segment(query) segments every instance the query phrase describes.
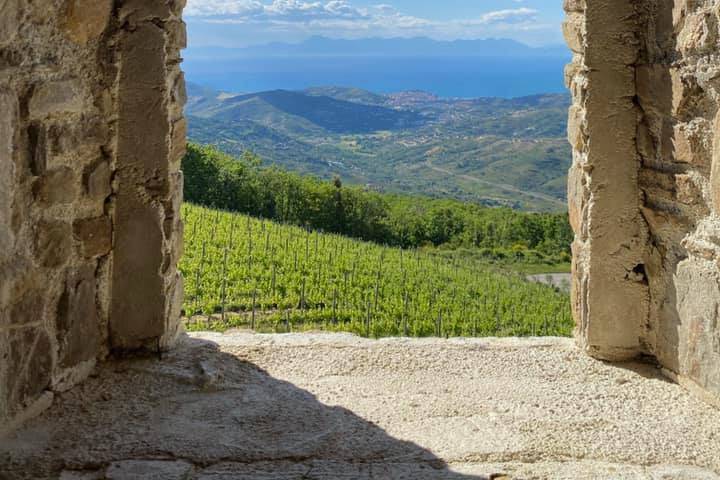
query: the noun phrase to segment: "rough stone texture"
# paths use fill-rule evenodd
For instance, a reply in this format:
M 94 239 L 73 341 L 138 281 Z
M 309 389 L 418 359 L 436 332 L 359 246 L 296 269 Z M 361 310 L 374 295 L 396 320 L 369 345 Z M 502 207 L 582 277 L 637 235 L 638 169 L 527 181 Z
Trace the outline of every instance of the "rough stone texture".
M 569 184 L 570 219 L 575 232 L 573 280 L 573 304 L 578 326 L 578 339 L 585 350 L 596 357 L 613 360 L 649 355 L 658 359 L 671 376 L 720 396 L 720 268 L 720 117 L 717 110 L 720 97 L 719 22 L 717 2 L 709 0 L 607 0 L 589 1 L 576 0 L 564 2 L 569 17 L 564 31 L 575 56 L 565 74 L 574 99 L 569 118 L 569 137 L 575 153 Z
M 347 335 L 259 335 L 232 333 L 225 335 L 203 333 L 163 358 L 127 361 L 103 366 L 96 377 L 74 390 L 59 395 L 54 407 L 0 444 L 0 470 L 6 479 L 150 479 L 257 480 L 348 479 L 427 480 L 537 479 L 720 480 L 720 418 L 718 411 L 662 377 L 657 367 L 641 364 L 610 365 L 589 358 L 568 339 L 367 340 Z
M 637 57 L 637 41 L 632 34 L 634 25 L 634 3 L 623 0 L 589 1 L 584 14 L 569 11 L 566 31 L 568 42 L 575 53 L 570 81 L 574 101 L 569 120 L 569 132 L 574 151 L 574 160 L 570 176 L 571 219 L 577 233 L 575 244 L 575 277 L 573 295 L 581 342 L 587 351 L 596 356 L 612 360 L 623 360 L 635 356 L 641 348 L 639 319 L 647 317 L 647 286 L 641 270 L 647 233 L 639 211 L 637 182 L 639 162 L 633 134 L 637 121 L 633 64 Z
M 86 378 L 96 364 L 114 350 L 169 347 L 178 330 L 179 310 L 170 302 L 182 297 L 176 268 L 182 228 L 176 210 L 178 168 L 184 129 L 174 133 L 173 125 L 182 123 L 182 85 L 179 81 L 179 50 L 184 44 L 184 25 L 179 17 L 184 1 L 164 0 L 114 2 L 110 0 L 0 0 L 0 432 L 48 405 L 54 393 L 64 391 Z M 115 306 L 139 304 L 149 315 L 133 317 Z M 128 263 L 131 256 L 154 260 L 142 265 Z M 128 50 L 128 45 L 135 45 L 142 51 Z M 156 53 L 148 57 L 142 53 L 148 49 Z
M 94 218 L 77 220 L 73 225 L 73 232 L 75 240 L 79 243 L 82 255 L 88 258 L 104 256 L 108 254 L 112 247 L 112 223 L 109 217 L 104 216 Z
M 182 195 L 181 186 L 174 181 L 178 177 L 179 160 L 183 153 L 185 138 L 172 134 L 173 123 L 181 120 L 184 102 L 184 84 L 177 87 L 178 78 L 182 78 L 177 57 L 178 46 L 171 43 L 180 5 L 175 2 L 152 2 L 130 1 L 124 4 L 119 13 L 126 23 L 123 28 L 127 30 L 119 45 L 121 64 L 119 75 L 120 118 L 118 128 L 118 177 L 119 190 L 115 207 L 115 242 L 110 334 L 112 346 L 124 349 L 163 349 L 173 343 L 178 327 L 167 324 L 168 316 L 177 308 L 173 305 L 179 285 L 175 269 L 163 264 L 164 257 L 179 258 L 172 250 L 178 250 L 182 232 L 179 216 L 179 202 L 173 201 Z M 134 302 L 125 301 L 129 296 Z M 168 222 L 171 228 L 163 228 Z

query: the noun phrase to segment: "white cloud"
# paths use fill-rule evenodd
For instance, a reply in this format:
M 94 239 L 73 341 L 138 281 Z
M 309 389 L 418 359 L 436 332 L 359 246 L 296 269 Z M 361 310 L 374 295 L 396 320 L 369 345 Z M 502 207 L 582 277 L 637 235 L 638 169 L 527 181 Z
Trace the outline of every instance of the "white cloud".
M 345 0 L 317 1 L 293 0 L 275 0 L 268 4 L 255 0 L 189 0 L 184 14 L 189 17 L 225 17 L 229 19 L 250 21 L 255 20 L 290 20 L 298 22 L 320 19 L 362 19 L 367 17 L 367 13 L 360 9 L 354 7 Z
M 538 27 L 538 10 L 524 7 L 486 12 L 477 18 L 438 21 L 405 14 L 389 4 L 379 4 L 369 7 L 357 7 L 347 0 L 189 0 L 184 13 L 190 22 L 234 24 L 250 26 L 276 32 L 291 32 L 309 34 L 327 34 L 337 37 L 355 38 L 365 36 L 428 36 L 436 38 L 477 38 L 530 30 Z
M 528 8 L 519 8 L 515 9 L 508 9 L 490 12 L 481 16 L 480 21 L 481 23 L 492 24 L 502 23 L 511 24 L 526 22 L 535 20 L 539 12 L 536 10 Z
M 251 15 L 263 12 L 265 7 L 259 1 L 251 0 L 188 0 L 184 15 L 202 17 L 232 15 Z

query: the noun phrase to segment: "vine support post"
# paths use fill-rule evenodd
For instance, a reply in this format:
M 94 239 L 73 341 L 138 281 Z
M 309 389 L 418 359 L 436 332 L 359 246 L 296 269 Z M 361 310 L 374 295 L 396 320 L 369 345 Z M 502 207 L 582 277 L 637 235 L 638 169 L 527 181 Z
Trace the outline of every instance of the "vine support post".
M 335 285 L 333 293 L 333 302 L 332 306 L 333 310 L 332 319 L 333 324 L 337 324 L 337 288 Z
M 202 275 L 204 264 L 206 252 L 206 242 L 204 239 L 202 246 L 201 258 L 199 267 L 196 274 L 196 281 L 195 304 L 194 313 L 198 312 L 200 296 Z
M 369 339 L 370 337 L 371 323 L 371 303 L 370 296 L 368 296 L 367 300 L 367 304 L 366 308 L 367 310 L 366 329 L 366 335 Z
M 251 325 L 251 329 L 254 331 L 256 327 L 256 308 L 257 294 L 257 290 L 255 287 L 253 291 L 252 302 L 252 310 Z
M 408 337 L 408 301 L 408 293 L 407 289 L 405 289 L 404 294 L 403 311 L 403 315 L 402 319 L 403 323 L 403 333 L 405 337 Z
M 224 324 L 226 321 L 226 295 L 227 273 L 228 249 L 226 245 L 224 252 L 222 275 L 221 298 L 221 319 Z

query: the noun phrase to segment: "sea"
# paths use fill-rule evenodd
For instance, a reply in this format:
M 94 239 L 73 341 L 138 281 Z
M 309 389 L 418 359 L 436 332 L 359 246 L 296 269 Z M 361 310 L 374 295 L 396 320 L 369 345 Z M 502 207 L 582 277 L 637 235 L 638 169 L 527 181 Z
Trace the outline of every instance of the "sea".
M 493 97 L 513 98 L 543 93 L 566 93 L 563 77 L 563 68 L 570 60 L 569 56 L 503 57 L 500 51 L 497 57 L 372 57 L 306 56 L 255 58 L 251 57 L 212 59 L 186 57 L 183 67 L 188 81 L 227 92 L 240 93 L 279 89 L 300 90 L 315 86 L 341 86 L 362 88 L 377 93 L 388 93 L 411 90 L 422 90 L 444 97 L 462 98 Z

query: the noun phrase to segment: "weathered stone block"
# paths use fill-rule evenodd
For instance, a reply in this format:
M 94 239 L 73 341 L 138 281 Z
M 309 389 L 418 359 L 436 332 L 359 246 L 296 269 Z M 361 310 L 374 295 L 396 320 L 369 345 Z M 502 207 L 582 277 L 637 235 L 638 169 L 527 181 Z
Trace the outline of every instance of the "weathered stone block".
M 115 224 L 115 246 L 113 260 L 113 292 L 110 325 L 110 335 L 112 346 L 119 349 L 137 349 L 145 347 L 147 343 L 160 338 L 164 332 L 166 299 L 161 271 L 163 238 L 162 221 L 159 217 L 159 212 L 142 202 L 130 192 L 124 193 L 119 193 Z
M 53 361 L 51 343 L 47 332 L 41 327 L 11 329 L 8 334 L 9 354 L 7 359 L 9 372 L 16 372 L 9 377 L 9 386 L 5 391 L 8 396 L 8 405 L 22 407 L 27 405 L 39 397 L 49 386 Z
M 677 42 L 679 50 L 685 55 L 689 55 L 717 48 L 718 32 L 718 20 L 716 16 L 704 10 L 685 14 L 684 25 L 678 36 Z
M 186 7 L 187 1 L 188 0 L 170 0 L 170 5 L 171 11 L 174 16 L 179 17 L 182 13 L 183 9 Z
M 6 281 L 0 282 L 0 310 L 7 308 L 4 313 L 9 313 L 11 306 L 20 299 L 31 296 L 39 291 L 47 290 L 47 279 L 45 275 L 35 268 L 30 260 L 16 255 L 11 262 L 0 262 L 0 277 Z M 0 330 L 10 324 L 10 320 L 9 315 L 0 315 Z
M 23 10 L 24 15 L 21 20 L 34 27 L 47 26 L 54 23 L 54 17 L 60 17 L 60 15 L 52 16 L 47 15 L 49 11 L 58 5 L 54 3 L 54 0 L 34 0 L 25 2 L 24 1 Z M 58 46 L 58 42 L 53 42 L 50 44 L 54 47 Z
M 183 330 L 182 324 L 180 318 L 182 311 L 184 292 L 184 281 L 181 274 L 177 271 L 171 279 L 167 294 L 169 301 L 167 306 L 165 331 L 160 340 L 160 345 L 163 350 L 167 350 L 173 347 L 176 343 L 178 337 Z
M 182 171 L 178 171 L 170 175 L 169 179 L 170 193 L 164 205 L 164 211 L 166 219 L 170 219 L 181 220 L 181 213 L 184 191 L 184 175 Z M 169 238 L 169 234 L 165 237 Z
M 568 138 L 571 145 L 574 149 L 579 151 L 583 150 L 585 144 L 584 119 L 584 109 L 576 105 L 572 105 L 569 110 L 568 123 Z
M 173 275 L 177 268 L 167 261 L 168 248 L 164 231 L 169 200 L 173 197 L 173 179 L 171 175 L 172 111 L 185 93 L 182 77 L 168 71 L 166 33 L 152 22 L 139 22 L 134 30 L 122 40 L 121 48 L 121 64 L 119 87 L 120 111 L 118 126 L 117 165 L 117 179 L 118 193 L 115 198 L 115 233 L 113 257 L 112 303 L 110 317 L 110 336 L 112 349 L 156 349 L 164 340 L 169 330 L 177 331 L 177 319 L 168 320 L 169 304 L 168 275 Z M 161 10 L 153 10 L 157 5 L 129 1 L 123 8 L 133 21 L 162 14 Z M 158 108 L 148 110 L 147 105 L 157 105 Z M 177 72 L 177 66 L 170 70 Z
M 677 343 L 680 375 L 693 381 L 716 395 L 720 395 L 720 385 L 715 374 L 720 360 L 720 352 L 716 349 L 719 344 L 715 340 L 718 327 L 717 322 L 718 311 L 720 304 L 720 280 L 717 267 L 712 261 L 696 258 L 689 258 L 679 264 L 676 282 L 678 295 L 677 304 L 681 323 L 677 329 Z
M 77 220 L 73 225 L 73 234 L 76 241 L 79 245 L 81 254 L 87 258 L 92 258 L 106 255 L 110 252 L 112 245 L 112 226 L 110 218 L 106 216 L 101 216 L 94 218 Z
M 586 7 L 585 4 L 585 0 L 563 0 L 563 6 L 564 10 L 569 13 L 574 12 L 580 13 L 584 11 Z
M 178 264 L 184 252 L 184 245 L 183 238 L 184 224 L 180 218 L 167 218 L 164 223 L 164 227 L 169 247 L 165 252 L 162 267 L 162 272 L 165 274 L 171 274 Z
M 701 204 L 703 200 L 702 195 L 702 191 L 696 183 L 692 175 L 684 174 L 679 174 L 675 176 L 677 194 L 677 200 L 682 203 L 688 205 L 696 205 Z
M 112 172 L 109 163 L 103 159 L 92 165 L 88 168 L 84 176 L 84 185 L 86 194 L 91 198 L 99 200 L 107 198 L 112 192 Z
M 9 385 L 10 385 L 8 366 L 8 361 L 4 361 L 0 363 L 0 384 L 3 388 L 0 392 L 0 421 L 3 424 L 7 424 L 13 412 L 11 412 L 11 408 L 14 409 L 16 405 L 10 405 Z M 9 338 L 8 331 L 0 329 L 0 358 L 5 359 L 9 358 Z M 0 323 L 1 323 L 3 313 L 0 309 Z
M 703 119 L 686 124 L 682 123 L 675 126 L 671 137 L 675 161 L 691 164 L 706 169 L 711 168 L 711 156 L 712 146 L 708 144 L 708 140 L 711 136 L 710 130 Z
M 15 303 L 10 307 L 9 324 L 12 326 L 20 326 L 41 323 L 44 319 L 44 312 L 46 300 L 46 293 L 42 290 L 27 290 L 22 297 L 14 299 Z
M 168 32 L 169 39 L 168 43 L 172 47 L 173 51 L 169 52 L 169 59 L 175 61 L 180 61 L 180 50 L 187 48 L 187 40 L 186 25 L 181 19 L 169 21 L 166 25 L 166 29 Z
M 676 192 L 676 180 L 675 175 L 671 172 L 665 172 L 650 168 L 642 168 L 639 173 L 638 182 L 639 186 L 646 196 L 653 195 L 664 198 L 668 201 L 672 201 Z
M 153 24 L 146 24 L 139 27 L 125 38 L 121 47 L 121 53 L 123 61 L 120 73 L 120 82 L 118 95 L 122 102 L 120 109 L 118 151 L 118 159 L 120 182 L 129 181 L 128 174 L 137 175 L 146 183 L 151 179 L 167 179 L 168 135 L 170 127 L 167 110 L 161 107 L 160 96 L 166 92 L 167 86 L 165 63 L 164 32 Z M 150 110 L 147 105 L 158 105 Z
M 169 20 L 172 15 L 176 12 L 175 8 L 176 0 L 171 0 L 155 1 L 149 2 L 145 0 L 128 0 L 123 3 L 120 14 L 121 19 L 129 19 L 132 23 L 147 22 L 155 20 Z
M 118 199 L 118 205 L 115 220 L 115 241 L 113 279 L 113 292 L 110 328 L 111 340 L 114 347 L 122 349 L 135 349 L 143 347 L 145 342 L 161 336 L 164 328 L 165 320 L 165 302 L 164 283 L 160 273 L 163 240 L 162 223 L 158 212 L 129 193 L 125 194 L 121 192 Z M 132 297 L 132 302 L 125 301 Z
M 73 41 L 80 44 L 86 44 L 91 41 L 95 40 L 104 32 L 107 27 L 112 9 L 113 0 L 71 0 L 66 3 L 65 24 L 64 26 L 67 36 Z
M 180 108 L 184 107 L 187 102 L 187 97 L 185 77 L 183 71 L 178 71 L 173 84 L 171 100 Z
M 641 351 L 640 325 L 648 310 L 646 285 L 641 278 L 645 238 L 647 234 L 639 210 L 638 172 L 640 160 L 636 139 L 639 123 L 637 102 L 655 111 L 651 88 L 655 87 L 654 69 L 650 68 L 644 74 L 636 69 L 643 39 L 636 31 L 637 10 L 633 3 L 622 0 L 608 0 L 571 6 L 564 29 L 567 42 L 583 64 L 584 77 L 581 89 L 573 88 L 575 106 L 571 109 L 568 135 L 575 152 L 576 165 L 571 169 L 568 189 L 571 221 L 576 232 L 573 272 L 574 277 L 573 290 L 574 313 L 579 327 L 579 342 L 590 354 L 600 358 L 618 360 L 632 357 Z
M 643 118 L 641 122 L 638 125 L 636 134 L 637 136 L 637 149 L 643 163 L 648 164 L 653 164 L 657 158 L 657 140 L 650 127 L 647 122 L 647 118 Z
M 53 156 L 59 156 L 73 154 L 82 156 L 84 152 L 99 154 L 102 145 L 106 144 L 108 140 L 108 131 L 107 124 L 103 122 L 99 117 L 91 116 L 82 118 L 82 119 L 76 122 L 74 121 L 69 124 L 62 122 L 50 124 L 47 129 L 47 137 L 48 153 Z M 53 165 L 49 164 L 49 168 L 53 168 Z
M 171 166 L 172 170 L 178 170 L 180 163 L 186 152 L 187 144 L 187 122 L 184 118 L 173 123 L 172 132 L 172 147 L 170 156 Z
M 712 163 L 710 181 L 710 187 L 713 203 L 713 210 L 716 214 L 720 214 L 720 111 L 716 116 L 713 129 L 713 146 Z
M 577 326 L 576 333 L 581 343 L 586 337 L 587 324 L 588 320 L 587 315 L 587 286 L 588 276 L 585 270 L 587 263 L 587 245 L 577 238 L 571 245 L 573 256 L 571 271 L 571 306 L 573 314 Z
M 47 82 L 37 86 L 29 103 L 29 112 L 32 119 L 41 119 L 54 114 L 81 113 L 86 106 L 85 98 L 80 83 L 74 80 L 59 81 Z
M 15 163 L 13 158 L 15 127 L 17 120 L 17 100 L 14 95 L 0 91 L 0 139 L 0 263 L 11 254 L 11 247 L 14 241 L 11 224 L 13 195 L 15 187 Z
M 0 3 L 0 45 L 5 44 L 10 44 L 16 38 L 20 24 L 19 20 L 20 16 L 20 10 L 21 0 L 5 0 Z
M 672 19 L 673 29 L 677 30 L 680 25 L 681 25 L 685 18 L 687 5 L 686 2 L 680 1 L 674 2 L 672 13 Z
M 33 187 L 33 192 L 37 201 L 46 206 L 72 203 L 78 196 L 79 185 L 74 171 L 67 167 L 63 167 L 50 171 L 37 179 Z
M 35 228 L 35 236 L 34 251 L 40 265 L 46 268 L 58 268 L 67 263 L 72 250 L 72 229 L 70 225 L 66 223 L 57 221 L 41 221 Z
M 574 78 L 580 73 L 582 69 L 582 65 L 581 65 L 575 61 L 578 60 L 574 58 L 572 62 L 566 65 L 564 72 L 564 80 L 565 86 L 569 89 L 571 89 L 573 84 Z
M 577 13 L 569 12 L 563 24 L 563 33 L 568 46 L 573 52 L 578 53 L 584 52 L 584 16 Z
M 100 351 L 100 321 L 96 304 L 96 283 L 94 266 L 87 266 L 69 278 L 58 303 L 56 316 L 60 366 L 64 368 L 71 368 L 83 362 L 95 359 Z
M 586 207 L 586 187 L 584 181 L 584 173 L 581 167 L 577 165 L 573 165 L 569 171 L 568 180 L 568 192 L 569 218 L 571 226 L 576 235 L 582 236 L 582 227 L 584 223 L 584 214 Z
M 673 154 L 674 150 L 673 138 L 673 134 L 675 123 L 675 119 L 671 117 L 666 116 L 657 118 L 662 121 L 658 122 L 657 138 L 657 146 L 658 150 L 657 154 L 657 158 L 667 163 L 675 162 L 676 160 Z
M 641 107 L 645 110 L 646 115 L 655 114 L 670 114 L 668 99 L 672 98 L 672 83 L 669 70 L 666 66 L 657 64 L 645 65 L 636 66 L 636 81 L 637 95 L 639 99 Z

